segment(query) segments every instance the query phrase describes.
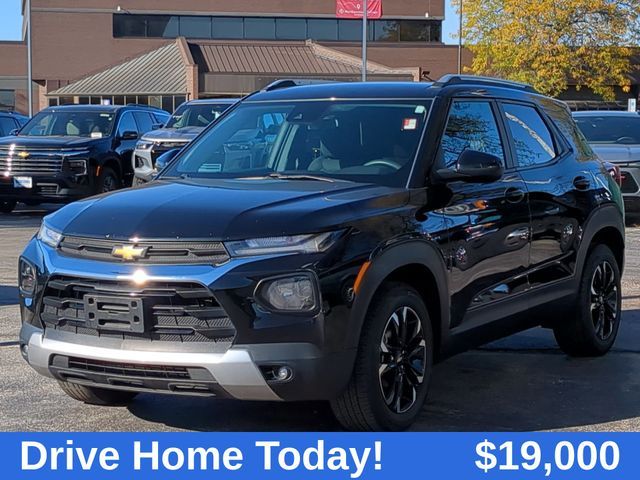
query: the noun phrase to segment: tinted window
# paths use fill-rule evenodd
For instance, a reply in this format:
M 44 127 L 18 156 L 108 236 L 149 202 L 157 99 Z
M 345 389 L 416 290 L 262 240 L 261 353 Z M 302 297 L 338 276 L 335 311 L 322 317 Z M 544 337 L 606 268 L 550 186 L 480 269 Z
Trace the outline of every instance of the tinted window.
M 182 16 L 180 19 L 180 35 L 189 38 L 211 38 L 211 17 L 197 16 Z
M 277 39 L 298 39 L 302 40 L 307 38 L 306 26 L 306 22 L 304 19 L 288 18 L 278 18 L 276 21 L 276 35 Z
M 245 38 L 254 39 L 275 39 L 275 19 L 271 18 L 245 18 Z
M 146 133 L 152 130 L 154 122 L 152 117 L 148 113 L 142 112 L 135 112 L 134 115 L 138 128 L 138 132 L 142 134 Z
M 640 115 L 599 115 L 595 114 L 587 116 L 580 115 L 575 118 L 577 124 L 589 143 L 636 144 L 640 144 Z
M 490 102 L 454 101 L 450 110 L 446 128 L 441 144 L 440 163 L 441 167 L 449 168 L 454 167 L 461 153 L 468 149 L 488 153 L 501 159 L 504 167 L 504 151 L 493 111 Z
M 550 100 L 543 99 L 541 102 L 544 106 L 546 112 L 552 119 L 564 137 L 570 144 L 573 149 L 578 161 L 584 161 L 592 159 L 594 154 L 585 137 L 575 123 L 568 108 L 564 105 L 558 104 Z
M 374 39 L 377 41 L 388 41 L 397 42 L 399 38 L 400 22 L 395 20 L 383 20 L 379 21 L 374 21 Z
M 178 17 L 174 16 L 149 16 L 147 20 L 147 36 L 151 37 L 174 38 L 178 36 L 179 29 L 178 26 L 179 24 Z
M 356 20 L 338 20 L 338 39 L 342 41 L 358 41 L 362 39 L 362 21 Z
M 429 38 L 429 22 L 425 21 L 413 21 L 405 20 L 400 22 L 400 41 L 427 41 Z
M 308 35 L 310 39 L 319 40 L 337 40 L 338 36 L 338 24 L 337 20 L 325 19 L 309 19 L 307 23 L 308 27 Z
M 311 175 L 346 180 L 404 187 L 411 171 L 424 127 L 429 105 L 427 101 L 391 100 L 376 99 L 375 101 L 337 101 L 244 102 L 223 117 L 193 143 L 170 168 L 164 176 L 173 177 L 183 175 L 212 178 L 243 178 L 247 180 L 259 180 L 275 172 L 285 175 Z
M 112 129 L 114 114 L 110 112 L 82 111 L 70 111 L 43 111 L 35 115 L 21 131 L 20 136 L 78 136 L 99 138 L 105 136 L 109 136 Z
M 232 105 L 226 104 L 202 104 L 192 103 L 181 105 L 171 117 L 167 123 L 166 128 L 202 127 L 205 127 L 218 118 L 225 111 Z
M 556 155 L 553 139 L 551 133 L 538 112 L 535 108 L 526 106 L 510 104 L 503 105 L 507 122 L 507 125 L 511 132 L 515 147 L 516 160 L 518 165 L 523 167 L 542 164 L 546 163 L 552 160 Z
M 146 30 L 146 17 L 138 15 L 133 15 L 115 14 L 113 17 L 113 29 L 115 37 L 145 37 L 147 33 Z
M 217 17 L 213 19 L 213 38 L 226 39 L 242 39 L 244 36 L 244 24 L 242 18 L 234 17 Z
M 132 114 L 129 112 L 125 112 L 121 117 L 119 122 L 117 134 L 120 136 L 127 132 L 133 131 L 134 132 L 138 132 L 138 129 Z
M 0 136 L 5 136 L 9 135 L 11 131 L 15 130 L 18 127 L 16 123 L 12 118 L 2 117 L 0 117 Z

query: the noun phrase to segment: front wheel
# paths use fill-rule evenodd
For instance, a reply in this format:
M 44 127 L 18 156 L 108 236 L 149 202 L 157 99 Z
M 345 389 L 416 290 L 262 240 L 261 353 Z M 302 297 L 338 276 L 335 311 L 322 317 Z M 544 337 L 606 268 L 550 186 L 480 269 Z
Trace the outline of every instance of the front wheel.
M 420 413 L 426 399 L 433 362 L 433 336 L 428 311 L 420 295 L 410 286 L 400 283 L 387 283 L 380 288 L 370 308 L 362 331 L 362 335 L 351 380 L 342 395 L 331 403 L 332 409 L 339 422 L 348 430 L 402 430 L 408 428 Z
M 561 349 L 569 355 L 583 357 L 604 355 L 610 350 L 616 338 L 620 323 L 621 313 L 621 277 L 619 267 L 615 257 L 610 249 L 604 245 L 597 245 L 589 254 L 584 267 L 574 312 L 568 319 L 562 319 L 554 328 L 554 335 Z
M 122 181 L 114 170 L 108 167 L 104 167 L 101 171 L 99 176 L 97 180 L 96 193 L 105 193 L 109 192 L 114 191 L 122 187 Z

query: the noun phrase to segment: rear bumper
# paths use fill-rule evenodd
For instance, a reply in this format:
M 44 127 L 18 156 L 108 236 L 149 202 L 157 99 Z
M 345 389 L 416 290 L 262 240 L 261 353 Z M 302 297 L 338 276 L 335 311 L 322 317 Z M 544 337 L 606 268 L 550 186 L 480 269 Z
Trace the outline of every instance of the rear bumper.
M 60 173 L 51 175 L 19 175 L 32 178 L 32 188 L 15 188 L 12 176 L 4 177 L 0 177 L 0 200 L 31 201 L 58 203 L 68 202 L 91 195 L 93 192 L 88 175 L 79 176 Z

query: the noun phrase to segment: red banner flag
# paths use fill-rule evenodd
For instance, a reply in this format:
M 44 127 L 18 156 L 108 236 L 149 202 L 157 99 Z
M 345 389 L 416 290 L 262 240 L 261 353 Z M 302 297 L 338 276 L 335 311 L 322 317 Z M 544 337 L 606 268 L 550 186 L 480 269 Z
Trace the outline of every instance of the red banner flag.
M 363 0 L 336 0 L 336 16 L 341 19 L 362 19 L 363 15 L 363 7 L 364 3 Z M 373 20 L 382 18 L 382 0 L 368 0 L 367 13 L 368 18 Z

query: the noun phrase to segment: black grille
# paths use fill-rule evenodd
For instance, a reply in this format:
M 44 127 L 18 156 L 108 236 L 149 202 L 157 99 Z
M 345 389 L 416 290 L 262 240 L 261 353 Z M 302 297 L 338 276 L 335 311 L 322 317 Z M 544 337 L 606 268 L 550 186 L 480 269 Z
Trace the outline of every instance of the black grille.
M 147 264 L 210 264 L 217 265 L 229 261 L 229 256 L 222 242 L 186 242 L 164 241 L 144 241 L 133 243 L 101 239 L 68 236 L 63 238 L 60 247 L 62 253 L 71 256 L 95 260 L 112 261 Z M 113 250 L 124 246 L 130 246 L 142 249 L 142 256 L 134 260 L 125 260 L 113 255 Z
M 621 189 L 622 193 L 634 193 L 638 192 L 639 187 L 632 175 L 626 171 L 622 171 L 622 180 Z
M 45 289 L 41 311 L 41 318 L 46 326 L 66 332 L 109 338 L 136 340 L 186 342 L 213 342 L 225 349 L 230 346 L 235 335 L 235 328 L 226 313 L 209 290 L 201 285 L 190 283 L 173 283 L 155 282 L 139 287 L 127 282 L 97 280 L 58 276 L 50 279 Z M 144 307 L 144 331 L 138 332 L 124 331 L 116 326 L 106 325 L 96 329 L 86 316 L 84 300 L 86 295 L 97 296 L 102 299 L 120 299 L 124 297 L 141 300 Z
M 69 357 L 67 368 L 84 371 L 105 374 L 158 379 L 190 379 L 191 377 L 187 368 L 181 367 L 154 365 L 133 364 L 110 362 L 80 358 L 73 357 Z

